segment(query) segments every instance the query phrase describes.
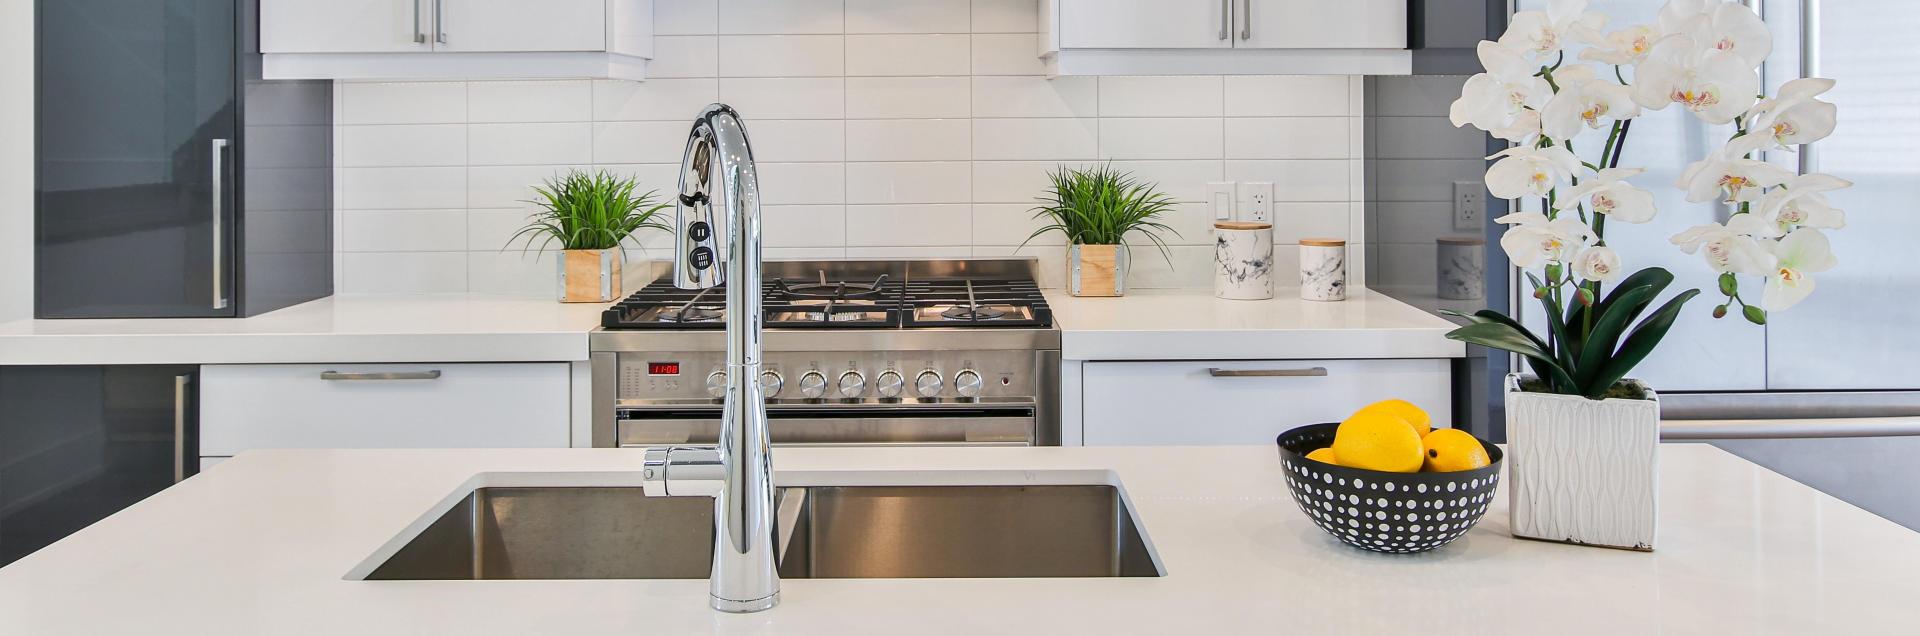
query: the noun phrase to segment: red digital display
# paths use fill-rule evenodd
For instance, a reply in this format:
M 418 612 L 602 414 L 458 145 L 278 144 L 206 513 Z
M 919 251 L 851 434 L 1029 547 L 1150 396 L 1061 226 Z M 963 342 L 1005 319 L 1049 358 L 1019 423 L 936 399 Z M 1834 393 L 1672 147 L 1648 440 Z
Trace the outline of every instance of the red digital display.
M 658 376 L 678 376 L 681 372 L 681 364 L 678 362 L 648 362 L 648 374 Z

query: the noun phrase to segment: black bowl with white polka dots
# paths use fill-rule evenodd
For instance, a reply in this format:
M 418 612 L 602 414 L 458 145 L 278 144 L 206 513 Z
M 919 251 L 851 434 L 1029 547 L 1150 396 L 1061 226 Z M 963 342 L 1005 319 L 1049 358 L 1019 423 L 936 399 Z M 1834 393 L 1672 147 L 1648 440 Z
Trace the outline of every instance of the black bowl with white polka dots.
M 1309 452 L 1332 445 L 1337 423 L 1302 426 L 1280 434 L 1277 441 L 1292 498 L 1315 524 L 1349 545 L 1368 550 L 1389 553 L 1412 553 L 1435 549 L 1464 535 L 1488 509 L 1496 490 L 1502 453 L 1495 445 L 1482 441 L 1491 464 L 1476 470 L 1441 473 L 1392 473 L 1332 465 L 1305 458 Z

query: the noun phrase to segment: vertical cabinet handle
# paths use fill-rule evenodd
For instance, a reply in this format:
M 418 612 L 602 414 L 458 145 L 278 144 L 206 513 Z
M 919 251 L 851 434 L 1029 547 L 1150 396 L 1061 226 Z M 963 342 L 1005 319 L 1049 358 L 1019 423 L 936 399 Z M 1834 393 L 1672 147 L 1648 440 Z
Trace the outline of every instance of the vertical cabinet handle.
M 1229 40 L 1231 28 L 1231 0 L 1221 0 L 1220 5 L 1222 14 L 1221 18 L 1221 26 L 1218 39 L 1224 41 Z
M 1251 0 L 1242 0 L 1241 6 L 1241 10 L 1238 17 L 1241 24 L 1241 28 L 1240 39 L 1244 41 L 1250 39 L 1251 31 Z
M 421 27 L 421 7 L 420 0 L 413 0 L 413 41 L 417 44 L 424 44 L 427 40 L 425 33 Z
M 192 378 L 191 374 L 182 374 L 174 377 L 174 482 L 178 483 L 186 478 L 186 468 L 188 448 L 187 441 L 188 393 Z
M 229 146 L 229 139 L 211 139 L 211 181 L 211 209 L 212 277 L 212 309 L 227 309 L 228 301 L 225 287 L 226 267 L 225 261 L 226 257 L 224 224 L 225 192 L 225 152 Z
M 435 34 L 435 41 L 440 44 L 444 44 L 448 41 L 443 18 L 443 8 L 444 0 L 434 0 L 433 8 L 434 12 L 433 18 Z

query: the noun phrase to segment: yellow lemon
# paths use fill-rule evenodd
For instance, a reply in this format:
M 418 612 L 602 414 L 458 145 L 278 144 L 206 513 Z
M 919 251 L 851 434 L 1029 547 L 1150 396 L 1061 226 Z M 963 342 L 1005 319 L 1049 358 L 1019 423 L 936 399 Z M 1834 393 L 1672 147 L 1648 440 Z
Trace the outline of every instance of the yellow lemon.
M 1339 465 L 1335 453 L 1331 447 L 1328 447 L 1315 450 L 1307 454 L 1306 458 L 1312 460 L 1328 464 Z
M 1459 429 L 1437 429 L 1422 438 L 1425 451 L 1424 470 L 1428 472 L 1451 472 L 1471 470 L 1488 466 L 1490 460 L 1485 448 L 1474 436 Z
M 1334 454 L 1343 466 L 1387 472 L 1410 473 L 1420 471 L 1424 456 L 1420 437 L 1403 418 L 1383 412 L 1361 412 L 1340 423 L 1332 447 Z
M 1398 399 L 1389 399 L 1370 404 L 1357 411 L 1356 415 L 1364 413 L 1377 412 L 1391 414 L 1397 416 L 1413 426 L 1417 435 L 1424 437 L 1432 430 L 1430 415 L 1417 406 L 1407 401 Z

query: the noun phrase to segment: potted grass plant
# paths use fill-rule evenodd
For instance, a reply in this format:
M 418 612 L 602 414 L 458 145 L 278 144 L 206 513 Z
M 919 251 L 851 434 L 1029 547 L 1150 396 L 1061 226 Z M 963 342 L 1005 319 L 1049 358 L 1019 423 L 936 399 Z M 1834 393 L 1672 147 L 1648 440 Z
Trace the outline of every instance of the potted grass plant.
M 623 245 L 642 229 L 669 230 L 656 216 L 669 206 L 661 202 L 655 190 L 636 195 L 637 183 L 633 177 L 617 177 L 607 171 L 587 172 L 572 170 L 565 175 L 547 179 L 544 185 L 532 187 L 538 198 L 528 201 L 539 207 L 509 241 L 525 239 L 524 248 L 544 251 L 557 245 L 562 251 L 558 264 L 560 302 L 608 302 L 623 295 L 621 265 L 623 258 Z
M 1063 233 L 1069 244 L 1067 259 L 1069 291 L 1076 296 L 1124 296 L 1131 257 L 1128 236 L 1138 234 L 1154 244 L 1171 265 L 1171 260 L 1161 232 L 1179 234 L 1160 220 L 1175 206 L 1170 196 L 1158 191 L 1156 184 L 1142 182 L 1106 164 L 1097 167 L 1078 169 L 1064 167 L 1049 173 L 1050 187 L 1035 210 L 1035 218 L 1047 223 L 1030 235 L 1026 242 L 1050 232 Z
M 1773 46 L 1768 28 L 1749 6 L 1718 0 L 1671 0 L 1659 11 L 1657 22 L 1608 30 L 1607 16 L 1586 10 L 1587 0 L 1554 0 L 1546 11 L 1517 12 L 1500 40 L 1479 42 L 1477 53 L 1487 72 L 1468 78 L 1450 113 L 1453 124 L 1473 126 L 1516 145 L 1493 156 L 1485 181 L 1492 196 L 1517 200 L 1521 210 L 1495 220 L 1508 227 L 1499 244 L 1524 273 L 1545 320 L 1544 336 L 1496 310 L 1457 315 L 1470 322 L 1447 337 L 1520 355 L 1533 374 L 1509 376 L 1506 387 L 1511 528 L 1517 537 L 1652 551 L 1656 532 L 1659 407 L 1652 389 L 1627 375 L 1659 345 L 1697 289 L 1667 294 L 1675 275 L 1655 266 L 1627 273 L 1606 232 L 1609 222 L 1646 223 L 1656 217 L 1655 194 L 1630 182 L 1645 170 L 1619 167 L 1634 118 L 1671 107 L 1728 133 L 1729 142 L 1688 167 L 1674 184 L 1692 205 L 1720 204 L 1733 212 L 1725 220 L 1691 227 L 1669 240 L 1688 255 L 1698 253 L 1717 275 L 1715 319 L 1734 313 L 1759 326 L 1813 292 L 1815 274 L 1837 266 L 1825 233 L 1844 227 L 1844 216 L 1825 196 L 1852 184 L 1835 176 L 1791 171 L 1758 156 L 1818 141 L 1834 131 L 1836 106 L 1816 98 L 1833 87 L 1832 79 L 1808 78 L 1787 81 L 1769 97 L 1757 70 Z M 1600 153 L 1585 159 L 1575 152 L 1575 140 Z M 1758 295 L 1742 279 L 1765 283 Z

